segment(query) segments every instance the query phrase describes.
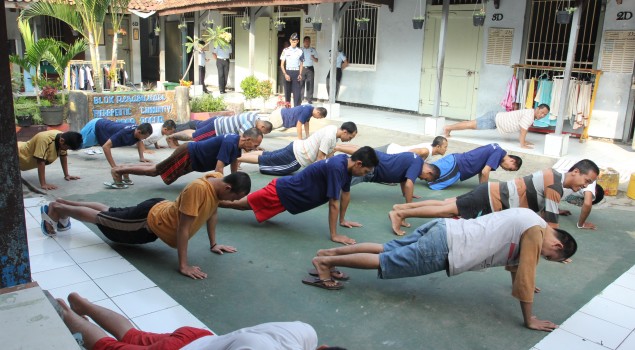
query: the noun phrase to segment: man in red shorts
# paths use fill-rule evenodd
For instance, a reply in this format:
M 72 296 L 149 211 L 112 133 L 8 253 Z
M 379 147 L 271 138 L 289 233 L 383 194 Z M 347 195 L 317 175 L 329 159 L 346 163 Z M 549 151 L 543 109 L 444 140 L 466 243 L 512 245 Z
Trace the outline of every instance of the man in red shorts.
M 240 210 L 253 210 L 258 222 L 263 222 L 286 210 L 294 215 L 317 207 L 327 202 L 329 203 L 329 223 L 330 237 L 332 241 L 345 244 L 356 244 L 355 240 L 337 233 L 337 226 L 338 216 L 340 226 L 349 227 L 361 227 L 359 223 L 346 221 L 344 216 L 350 200 L 350 185 L 352 176 L 364 176 L 372 171 L 379 161 L 375 152 L 371 147 L 365 146 L 354 152 L 350 158 L 346 155 L 338 155 L 312 164 L 297 174 L 274 179 L 265 187 L 236 202 L 221 202 L 218 206 Z M 340 209 L 340 196 L 341 200 L 341 212 Z
M 112 169 L 111 172 L 114 182 L 110 183 L 103 183 L 106 187 L 120 189 L 129 187 L 121 181 L 130 174 L 154 177 L 160 175 L 165 184 L 169 185 L 180 177 L 193 171 L 204 172 L 213 170 L 222 174 L 226 165 L 230 165 L 231 172 L 235 173 L 238 169 L 237 158 L 241 156 L 241 150 L 251 151 L 257 148 L 263 140 L 263 133 L 258 129 L 252 128 L 247 130 L 241 135 L 232 134 L 211 138 L 207 140 L 180 145 L 168 158 L 157 164 L 143 165 L 145 164 L 120 166 Z

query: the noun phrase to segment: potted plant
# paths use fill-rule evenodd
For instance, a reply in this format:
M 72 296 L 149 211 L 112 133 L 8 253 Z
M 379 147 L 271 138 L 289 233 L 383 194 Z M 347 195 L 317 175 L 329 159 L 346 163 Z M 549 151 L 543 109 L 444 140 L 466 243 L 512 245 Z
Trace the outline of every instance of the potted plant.
M 161 28 L 157 25 L 154 29 L 154 34 L 155 36 L 159 36 L 161 31 Z
M 203 22 L 203 26 L 205 29 L 209 28 L 213 28 L 214 26 L 214 21 L 209 19 L 207 19 L 207 20 Z
M 571 22 L 573 13 L 578 8 L 576 7 L 568 7 L 563 10 L 557 11 L 556 16 L 556 20 L 558 24 L 568 24 Z
M 186 32 L 187 30 L 187 24 L 184 22 L 180 22 L 177 27 L 179 29 L 183 32 Z
M 424 22 L 425 18 L 423 17 L 415 17 L 412 19 L 413 29 L 422 29 L 423 27 Z
M 277 31 L 283 31 L 285 27 L 286 22 L 285 22 L 282 20 L 278 20 L 274 22 L 274 25 Z
M 39 114 L 37 102 L 33 100 L 25 97 L 21 97 L 14 100 L 14 113 L 17 125 L 21 127 L 26 127 L 30 126 L 34 124 L 41 124 L 41 119 Z
M 42 90 L 40 94 L 42 98 L 40 106 L 40 113 L 42 120 L 43 124 L 52 126 L 59 125 L 63 123 L 63 112 L 64 106 L 57 104 L 58 96 L 58 89 L 53 86 L 45 86 Z
M 322 23 L 322 18 L 320 17 L 316 17 L 318 18 L 313 19 L 312 23 L 313 29 L 317 31 L 321 31 Z
M 369 18 L 362 17 L 360 18 L 355 18 L 355 22 L 356 20 L 358 30 L 362 30 L 363 31 L 368 29 L 368 24 L 370 20 Z
M 266 100 L 271 96 L 272 92 L 272 85 L 270 81 L 266 80 L 259 81 L 256 77 L 252 75 L 246 78 L 241 82 L 240 86 L 243 91 L 243 94 L 246 100 L 250 101 L 249 109 L 255 109 L 256 106 L 253 105 L 253 100 L 259 97 L 263 97 L 263 105 Z
M 245 30 L 249 30 L 250 28 L 250 23 L 248 19 L 243 19 L 241 22 L 241 27 Z
M 190 120 L 205 120 L 215 116 L 231 115 L 232 112 L 227 111 L 227 105 L 222 97 L 214 97 L 210 94 L 205 94 L 201 96 L 194 98 L 190 101 Z
M 473 14 L 473 25 L 476 26 L 483 26 L 485 19 L 485 10 L 486 9 L 482 8 L 479 10 L 480 11 Z

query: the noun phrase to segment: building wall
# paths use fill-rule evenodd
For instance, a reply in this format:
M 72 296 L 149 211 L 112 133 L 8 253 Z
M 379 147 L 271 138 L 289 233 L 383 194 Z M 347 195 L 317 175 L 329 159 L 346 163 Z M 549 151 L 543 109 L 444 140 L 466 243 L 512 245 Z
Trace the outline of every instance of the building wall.
M 416 111 L 418 107 L 421 73 L 423 42 L 423 30 L 413 30 L 411 21 L 415 7 L 415 2 L 395 1 L 394 12 L 390 12 L 387 6 L 381 6 L 378 15 L 378 22 L 377 55 L 375 69 L 356 68 L 353 64 L 344 70 L 340 89 L 339 100 L 347 102 Z M 318 35 L 318 40 L 316 47 L 321 58 L 316 69 L 316 86 L 319 99 L 327 99 L 326 86 L 326 76 L 330 67 L 328 58 L 331 41 L 332 5 L 324 3 L 321 7 L 321 15 L 323 19 L 322 31 Z M 311 7 L 310 16 L 316 8 Z
M 486 2 L 486 17 L 484 25 L 483 38 L 483 43 L 484 47 L 483 52 L 482 62 L 479 74 L 479 88 L 477 98 L 477 117 L 488 111 L 502 109 L 499 104 L 504 96 L 507 83 L 512 76 L 513 72 L 511 65 L 522 62 L 522 49 L 523 41 L 524 21 L 518 19 L 525 17 L 526 7 L 526 1 L 505 1 L 501 3 L 499 9 L 495 9 L 492 1 Z M 509 28 L 514 29 L 513 45 L 510 66 L 486 64 L 486 59 L 488 39 L 488 33 L 490 28 Z M 492 19 L 495 14 L 499 14 L 503 16 L 502 20 L 494 21 Z
M 600 79 L 599 88 L 597 94 L 591 122 L 589 129 L 589 135 L 591 136 L 621 139 L 626 119 L 632 116 L 627 113 L 631 91 L 631 87 L 633 76 L 631 73 L 603 73 Z M 614 1 L 609 1 L 606 6 L 604 25 L 601 31 L 614 30 L 618 30 L 631 31 L 635 30 L 635 18 L 624 20 L 617 20 L 617 13 L 623 11 L 628 11 L 635 14 L 635 2 L 631 1 L 624 1 L 620 6 Z M 602 49 L 604 46 L 604 38 L 601 43 L 598 69 L 602 68 Z

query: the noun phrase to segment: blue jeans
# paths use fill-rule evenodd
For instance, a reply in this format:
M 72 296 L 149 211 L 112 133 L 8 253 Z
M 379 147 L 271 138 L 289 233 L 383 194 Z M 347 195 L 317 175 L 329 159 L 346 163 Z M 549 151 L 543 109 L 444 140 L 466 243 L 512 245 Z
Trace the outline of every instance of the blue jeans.
M 383 247 L 384 252 L 379 254 L 380 264 L 380 268 L 378 272 L 378 277 L 382 279 L 388 279 L 419 276 L 441 271 L 446 270 L 448 253 L 447 235 L 445 219 L 436 219 L 425 224 L 416 229 L 416 231 L 406 237 L 385 243 Z
M 497 111 L 490 111 L 481 116 L 476 119 L 477 126 L 477 130 L 492 129 L 496 129 L 496 122 L 495 122 Z

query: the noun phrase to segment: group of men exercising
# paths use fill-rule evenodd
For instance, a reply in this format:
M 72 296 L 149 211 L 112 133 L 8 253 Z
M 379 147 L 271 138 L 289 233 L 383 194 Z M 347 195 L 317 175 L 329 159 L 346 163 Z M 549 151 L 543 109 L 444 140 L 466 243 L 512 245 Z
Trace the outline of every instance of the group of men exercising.
M 108 188 L 123 189 L 133 184 L 128 175 L 159 176 L 168 186 L 186 173 L 215 171 L 189 183 L 174 201 L 155 197 L 128 208 L 114 208 L 104 204 L 77 202 L 59 199 L 41 207 L 43 233 L 49 235 L 71 228 L 71 218 L 96 224 L 107 238 L 118 243 L 138 244 L 161 240 L 177 250 L 179 272 L 197 280 L 208 276 L 198 267 L 190 264 L 187 255 L 188 240 L 205 224 L 211 251 L 219 254 L 236 251 L 235 247 L 219 244 L 216 233 L 218 207 L 253 211 L 257 222 L 267 221 L 283 211 L 298 214 L 328 203 L 328 223 L 331 240 L 346 246 L 318 251 L 312 262 L 315 268 L 302 283 L 330 290 L 343 288 L 341 281 L 349 277 L 337 267 L 346 267 L 377 270 L 379 279 L 389 279 L 423 275 L 443 270 L 450 276 L 494 266 L 504 266 L 512 273 L 512 295 L 519 300 L 525 324 L 528 328 L 549 331 L 557 326 L 551 322 L 537 319 L 532 314 L 536 267 L 540 256 L 552 261 L 566 262 L 576 251 L 578 245 L 571 235 L 558 227 L 559 203 L 565 195 L 580 193 L 587 207 L 587 193 L 592 192 L 592 203 L 599 201 L 602 191 L 598 186 L 591 190 L 599 173 L 598 165 L 585 158 L 563 173 L 549 168 L 508 182 L 489 182 L 490 173 L 498 168 L 514 172 L 522 166 L 522 159 L 505 151 L 497 144 L 485 145 L 468 152 L 445 155 L 449 141 L 443 136 L 436 137 L 432 143 L 409 146 L 389 145 L 386 151 L 340 143 L 353 140 L 359 131 L 354 122 L 345 122 L 340 127 L 327 126 L 309 135 L 309 119 L 326 117 L 326 110 L 306 105 L 297 111 L 277 111 L 275 123 L 254 112 L 178 126 L 171 121 L 157 125 L 126 125 L 95 118 L 79 133 L 48 132 L 19 146 L 21 171 L 37 167 L 42 188 L 55 189 L 45 181 L 43 167 L 61 156 L 65 180 L 72 180 L 66 165 L 66 151 L 101 145 L 111 166 L 112 182 L 104 183 Z M 350 187 L 362 182 L 399 184 L 405 203 L 395 205 L 389 214 L 392 231 L 399 236 L 405 235 L 406 219 L 415 217 L 438 218 L 419 227 L 409 235 L 384 244 L 360 243 L 338 232 L 338 227 L 362 226 L 345 218 L 350 199 Z M 109 148 L 138 144 L 140 161 L 144 162 L 144 146 L 157 145 L 163 135 L 176 150 L 167 158 L 156 164 L 116 165 Z M 414 183 L 424 179 L 432 190 L 440 190 L 478 175 L 480 184 L 473 190 L 455 198 L 414 202 Z M 298 127 L 298 139 L 281 149 L 273 151 L 258 150 L 264 136 L 279 126 Z M 258 164 L 261 174 L 280 175 L 261 189 L 251 193 L 251 180 L 247 174 L 237 170 L 240 162 Z M 585 222 L 590 208 L 577 228 L 596 228 L 593 224 Z M 148 142 L 142 142 L 154 132 L 155 137 Z M 222 176 L 228 164 L 231 174 Z M 36 138 L 46 138 L 47 147 Z M 306 130 L 306 138 L 302 138 L 301 127 Z M 193 141 L 179 145 L 177 141 Z M 442 158 L 429 161 L 434 156 Z

